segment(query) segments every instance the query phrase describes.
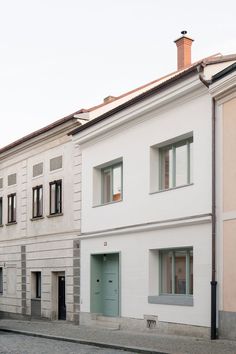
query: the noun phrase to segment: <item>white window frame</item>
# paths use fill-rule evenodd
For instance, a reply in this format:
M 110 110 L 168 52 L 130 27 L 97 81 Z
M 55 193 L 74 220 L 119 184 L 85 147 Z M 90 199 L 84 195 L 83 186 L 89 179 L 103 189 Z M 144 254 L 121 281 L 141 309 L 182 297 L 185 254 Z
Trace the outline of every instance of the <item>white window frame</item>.
M 194 295 L 190 292 L 190 252 L 194 253 L 193 252 L 193 248 L 177 248 L 175 249 L 164 249 L 159 251 L 159 283 L 160 295 L 170 295 L 179 296 L 183 295 L 192 296 Z M 180 251 L 185 252 L 186 254 L 186 290 L 185 294 L 179 294 L 175 292 L 175 252 L 179 252 Z M 171 293 L 163 292 L 163 280 L 162 276 L 163 262 L 163 255 L 169 253 L 171 253 L 172 257 L 172 277 L 171 281 L 172 285 L 172 291 Z M 194 287 L 193 290 L 194 292 Z
M 159 191 L 162 191 L 179 187 L 192 184 L 193 182 L 191 179 L 191 169 L 190 167 L 192 163 L 193 165 L 193 161 L 191 161 L 190 148 L 191 143 L 193 143 L 193 137 L 189 137 L 189 138 L 177 141 L 159 148 Z M 186 183 L 182 185 L 176 185 L 176 148 L 182 145 L 186 145 L 187 147 L 187 183 Z M 171 150 L 172 152 L 172 156 L 171 177 L 171 184 L 172 185 L 167 188 L 165 188 L 163 178 L 163 169 L 162 165 L 163 153 L 167 150 Z
M 119 162 L 119 163 L 112 164 L 101 169 L 101 203 L 102 205 L 111 203 L 115 203 L 123 200 L 123 162 Z M 116 201 L 112 199 L 114 195 L 113 192 L 113 181 L 114 177 L 113 172 L 115 168 L 116 168 L 119 167 L 121 168 L 121 189 L 120 193 L 121 195 L 120 199 Z M 104 173 L 108 171 L 111 172 L 110 192 L 110 200 L 108 201 L 104 201 Z

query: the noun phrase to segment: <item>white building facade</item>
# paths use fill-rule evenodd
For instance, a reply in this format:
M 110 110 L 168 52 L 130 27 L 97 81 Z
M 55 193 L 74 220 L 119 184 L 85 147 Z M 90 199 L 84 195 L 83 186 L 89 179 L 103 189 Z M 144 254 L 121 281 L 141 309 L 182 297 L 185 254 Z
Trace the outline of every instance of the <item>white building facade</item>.
M 80 318 L 82 324 L 95 324 L 101 321 L 117 325 L 122 328 L 138 328 L 143 330 L 147 327 L 174 333 L 185 333 L 208 336 L 211 323 L 212 220 L 212 100 L 204 79 L 210 79 L 212 74 L 228 65 L 220 61 L 205 68 L 196 66 L 191 68 L 144 94 L 117 110 L 103 115 L 73 132 L 75 144 L 80 147 L 82 155 L 82 214 L 81 245 L 81 309 Z

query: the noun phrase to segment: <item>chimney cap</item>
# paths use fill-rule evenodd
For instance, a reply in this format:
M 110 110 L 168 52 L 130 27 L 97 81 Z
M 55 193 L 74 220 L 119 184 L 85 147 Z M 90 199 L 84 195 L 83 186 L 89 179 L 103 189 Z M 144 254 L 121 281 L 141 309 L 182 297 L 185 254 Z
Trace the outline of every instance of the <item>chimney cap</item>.
M 174 42 L 175 43 L 184 38 L 188 39 L 193 42 L 194 41 L 191 37 L 187 36 L 187 31 L 186 30 L 182 30 L 181 33 L 181 37 L 177 38 Z
M 105 97 L 103 101 L 105 102 L 103 103 L 106 103 L 114 101 L 116 98 L 115 96 L 110 95 L 106 97 Z

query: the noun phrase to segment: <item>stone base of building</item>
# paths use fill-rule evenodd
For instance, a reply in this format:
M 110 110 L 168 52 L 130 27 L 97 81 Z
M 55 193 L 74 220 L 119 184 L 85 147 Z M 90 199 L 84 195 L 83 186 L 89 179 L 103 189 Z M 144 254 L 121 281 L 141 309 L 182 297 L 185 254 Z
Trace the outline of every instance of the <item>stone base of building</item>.
M 107 317 L 97 314 L 81 312 L 80 315 L 80 324 L 82 325 L 109 328 L 113 328 L 117 327 L 123 330 L 136 331 L 144 332 L 142 331 L 150 331 L 162 334 L 184 335 L 197 337 L 200 338 L 210 338 L 210 328 L 208 327 L 190 325 L 158 321 L 158 316 L 144 315 L 144 319 L 140 319 L 121 317 Z
M 31 316 L 25 314 L 21 314 L 12 312 L 0 311 L 0 319 L 6 319 L 23 320 L 31 320 Z
M 34 314 L 32 315 L 19 313 L 3 311 L 0 311 L 0 320 L 3 319 L 10 319 L 24 321 L 24 320 L 28 321 L 35 320 L 48 321 L 52 321 L 57 320 L 57 317 L 53 316 L 53 312 L 51 317 L 39 316 L 41 315 Z M 80 317 L 78 313 L 77 313 L 73 315 L 75 316 L 68 316 L 68 319 L 67 317 L 66 322 L 72 323 L 78 325 L 79 325 Z
M 229 339 L 236 340 L 236 312 L 220 311 L 219 312 L 219 337 Z

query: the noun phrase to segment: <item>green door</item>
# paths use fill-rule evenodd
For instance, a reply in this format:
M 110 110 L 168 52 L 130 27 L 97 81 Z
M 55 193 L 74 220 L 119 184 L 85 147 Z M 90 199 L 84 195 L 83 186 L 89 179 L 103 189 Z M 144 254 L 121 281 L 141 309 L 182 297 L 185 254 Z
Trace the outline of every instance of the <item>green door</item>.
M 119 258 L 119 254 L 107 254 L 103 260 L 103 314 L 107 316 L 114 316 L 114 317 L 119 315 Z
M 91 258 L 91 312 L 96 313 L 100 313 L 106 316 L 119 316 L 119 254 L 116 253 L 112 254 L 92 255 Z

